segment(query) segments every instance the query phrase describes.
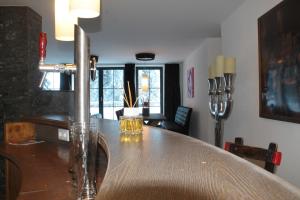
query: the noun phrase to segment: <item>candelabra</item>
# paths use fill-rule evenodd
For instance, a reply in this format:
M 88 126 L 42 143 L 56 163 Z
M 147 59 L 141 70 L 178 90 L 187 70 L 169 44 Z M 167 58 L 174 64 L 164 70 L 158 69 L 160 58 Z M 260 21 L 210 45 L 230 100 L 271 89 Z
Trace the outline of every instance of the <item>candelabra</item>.
M 224 73 L 223 77 L 208 78 L 209 90 L 209 108 L 211 116 L 215 119 L 215 145 L 219 147 L 222 147 L 223 128 L 223 120 L 227 119 L 229 117 L 233 104 L 232 96 L 233 90 L 233 82 L 235 77 L 235 73 Z

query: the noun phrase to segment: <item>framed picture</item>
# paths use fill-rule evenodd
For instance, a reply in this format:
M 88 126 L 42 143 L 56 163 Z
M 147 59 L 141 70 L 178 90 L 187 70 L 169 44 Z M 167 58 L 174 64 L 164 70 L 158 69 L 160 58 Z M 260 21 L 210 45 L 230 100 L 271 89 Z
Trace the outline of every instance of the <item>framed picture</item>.
M 194 96 L 194 67 L 193 67 L 187 70 L 187 95 L 189 98 L 193 98 Z
M 258 19 L 259 45 L 259 65 L 260 87 L 259 95 L 260 105 L 260 117 L 292 122 L 300 123 L 300 25 L 299 21 L 300 17 L 300 11 L 299 13 L 300 4 L 300 0 L 285 0 Z

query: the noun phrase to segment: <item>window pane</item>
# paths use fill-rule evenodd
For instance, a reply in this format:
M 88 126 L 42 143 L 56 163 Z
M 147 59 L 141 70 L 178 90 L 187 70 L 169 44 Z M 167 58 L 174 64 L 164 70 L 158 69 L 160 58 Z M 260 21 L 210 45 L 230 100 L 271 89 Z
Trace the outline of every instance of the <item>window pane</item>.
M 113 89 L 103 89 L 103 106 L 106 107 L 113 106 Z
M 60 73 L 58 72 L 47 72 L 43 85 L 43 90 L 60 90 Z
M 114 88 L 121 88 L 119 89 L 123 88 L 123 70 L 113 70 L 114 72 Z
M 115 89 L 114 92 L 114 106 L 121 106 L 121 108 L 124 104 L 123 103 L 123 89 Z
M 90 89 L 90 98 L 91 106 L 92 104 L 95 105 L 99 105 L 99 90 L 97 89 Z
M 114 108 L 112 107 L 104 107 L 103 110 L 103 118 L 108 119 L 113 119 L 115 114 L 114 112 Z
M 160 113 L 161 109 L 160 107 L 150 107 L 150 113 Z
M 53 72 L 48 72 L 46 75 L 43 85 L 43 90 L 51 90 L 53 87 Z
M 160 89 L 150 89 L 150 104 L 151 106 L 154 105 L 152 106 L 156 105 L 156 106 L 160 105 Z
M 99 112 L 99 107 L 92 107 L 91 105 L 90 110 L 91 115 L 98 114 Z
M 124 103 L 123 102 L 123 82 L 124 71 L 123 69 L 113 68 L 104 68 L 103 71 L 103 118 L 108 119 L 117 119 L 115 113 L 115 111 L 120 109 L 123 108 Z
M 94 81 L 90 80 L 90 88 L 99 88 L 99 72 L 100 71 L 96 70 L 96 79 Z
M 150 87 L 153 88 L 160 88 L 160 70 L 150 70 Z
M 144 101 L 149 101 L 149 92 L 143 92 L 142 89 L 139 89 L 138 91 L 139 97 L 139 101 L 138 99 L 139 103 L 139 104 L 137 105 L 142 106 Z
M 55 90 L 59 90 L 60 88 L 60 73 L 53 73 L 53 89 Z
M 138 70 L 138 88 L 141 88 L 141 83 L 143 71 L 142 70 Z M 139 94 L 140 94 L 140 93 L 139 92 Z
M 113 70 L 103 70 L 103 88 L 113 88 Z

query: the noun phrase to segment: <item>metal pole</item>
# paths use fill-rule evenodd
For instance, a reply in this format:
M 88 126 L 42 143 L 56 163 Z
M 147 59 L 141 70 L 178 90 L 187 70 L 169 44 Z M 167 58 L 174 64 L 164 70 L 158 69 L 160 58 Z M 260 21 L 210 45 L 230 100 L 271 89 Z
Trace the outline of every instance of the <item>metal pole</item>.
M 215 146 L 222 148 L 223 131 L 222 128 L 222 119 L 220 119 L 216 121 L 215 128 Z
M 90 90 L 89 92 L 90 84 L 90 71 L 89 67 L 90 49 L 90 41 L 88 37 L 83 30 L 77 25 L 75 25 L 75 29 L 74 56 L 75 54 L 74 61 L 77 68 L 77 72 L 75 75 L 75 122 L 85 123 L 89 124 L 90 118 L 90 110 L 89 106 L 90 102 Z

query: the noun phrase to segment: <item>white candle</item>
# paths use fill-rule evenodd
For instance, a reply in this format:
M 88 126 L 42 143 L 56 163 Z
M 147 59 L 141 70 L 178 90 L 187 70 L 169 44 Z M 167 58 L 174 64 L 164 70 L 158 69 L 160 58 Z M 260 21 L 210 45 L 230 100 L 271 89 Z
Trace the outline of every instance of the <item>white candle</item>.
M 221 77 L 223 76 L 224 68 L 224 57 L 223 55 L 219 55 L 218 57 L 217 55 L 216 61 L 215 72 L 215 76 L 217 77 Z
M 228 73 L 235 74 L 236 72 L 236 59 L 233 57 L 229 57 L 225 59 L 225 62 L 224 73 Z
M 214 79 L 215 77 L 215 67 L 212 65 L 210 65 L 209 70 L 209 77 L 208 75 L 209 79 Z

